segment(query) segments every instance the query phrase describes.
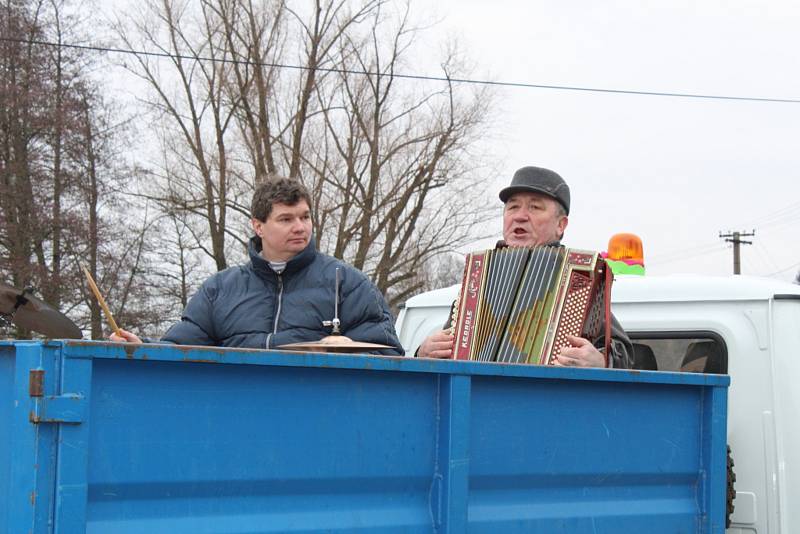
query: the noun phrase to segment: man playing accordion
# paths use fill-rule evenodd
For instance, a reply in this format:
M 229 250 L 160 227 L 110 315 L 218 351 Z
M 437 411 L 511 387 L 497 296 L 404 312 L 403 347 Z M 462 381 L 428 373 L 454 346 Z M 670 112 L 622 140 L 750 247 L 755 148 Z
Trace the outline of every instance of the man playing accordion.
M 544 245 L 559 246 L 568 222 L 570 203 L 570 188 L 557 173 L 543 168 L 528 166 L 517 170 L 510 185 L 500 191 L 499 197 L 504 204 L 503 221 L 503 240 L 498 243 L 498 247 L 528 247 Z M 561 366 L 602 367 L 606 366 L 606 356 L 597 348 L 606 345 L 603 336 L 591 340 L 569 335 L 568 340 L 571 345 L 563 347 L 553 363 Z M 631 368 L 633 361 L 633 350 L 630 340 L 612 314 L 609 366 L 616 368 Z M 442 330 L 435 332 L 423 341 L 416 353 L 417 357 L 440 358 L 452 358 L 453 339 L 449 320 Z

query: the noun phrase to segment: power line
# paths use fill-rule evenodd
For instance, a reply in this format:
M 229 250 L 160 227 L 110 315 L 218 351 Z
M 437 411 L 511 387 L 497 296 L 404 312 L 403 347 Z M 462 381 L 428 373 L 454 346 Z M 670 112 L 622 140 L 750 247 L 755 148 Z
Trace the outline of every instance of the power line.
M 659 252 L 649 256 L 647 261 L 655 261 L 661 263 L 665 263 L 677 260 L 687 259 L 699 255 L 703 255 L 712 250 L 725 250 L 727 247 L 716 242 L 711 243 L 705 243 L 689 246 L 685 246 L 678 248 Z
M 782 269 L 771 273 L 766 276 L 770 277 L 776 275 L 797 267 L 800 267 L 800 262 L 798 262 Z
M 614 94 L 716 100 L 800 104 L 800 99 L 703 94 L 602 88 L 561 85 L 537 84 L 517 82 L 498 81 L 398 73 L 391 73 L 394 78 L 402 79 L 506 87 Z M 311 67 L 281 63 L 259 62 L 222 58 L 215 58 L 197 55 L 172 54 L 164 52 L 140 51 L 129 49 L 60 43 L 38 40 L 0 37 L 0 41 L 43 46 L 59 47 L 90 51 L 173 59 L 198 61 L 299 70 L 311 70 Z M 378 76 L 382 73 L 361 70 L 315 67 L 315 70 L 323 72 L 367 76 Z
M 767 222 L 761 224 L 762 227 L 766 226 L 781 225 L 800 219 L 800 207 L 792 212 L 788 212 L 783 214 L 777 215 L 772 219 Z
M 770 225 L 787 217 L 791 217 L 800 216 L 800 202 L 795 202 L 776 210 L 772 210 L 769 212 L 746 223 L 741 225 L 745 227 L 753 227 Z
M 800 221 L 800 214 L 789 218 L 785 218 L 766 225 L 763 225 L 759 228 L 770 227 L 777 227 L 784 226 L 788 224 L 793 223 L 796 221 Z
M 704 246 L 704 249 L 698 252 L 692 253 L 685 253 L 677 254 L 671 257 L 664 258 L 663 255 L 660 259 L 656 256 L 651 259 L 645 258 L 648 265 L 663 265 L 673 263 L 680 261 L 685 261 L 715 253 L 721 252 L 728 248 L 724 245 L 718 244 L 715 246 Z
M 773 269 L 778 268 L 778 264 L 774 261 L 768 249 L 759 242 L 756 242 L 755 245 L 756 248 L 763 253 L 756 256 L 762 261 L 767 264 L 769 269 Z

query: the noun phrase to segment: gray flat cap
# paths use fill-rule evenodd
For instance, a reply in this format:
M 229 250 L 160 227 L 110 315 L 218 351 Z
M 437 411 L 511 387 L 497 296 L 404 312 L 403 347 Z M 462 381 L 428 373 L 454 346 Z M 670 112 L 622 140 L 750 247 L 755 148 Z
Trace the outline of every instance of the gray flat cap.
M 551 197 L 560 203 L 568 215 L 570 208 L 570 192 L 569 187 L 560 175 L 548 169 L 531 166 L 526 166 L 516 171 L 509 186 L 501 190 L 499 196 L 502 202 L 506 202 L 511 195 L 518 192 L 532 192 L 541 193 Z

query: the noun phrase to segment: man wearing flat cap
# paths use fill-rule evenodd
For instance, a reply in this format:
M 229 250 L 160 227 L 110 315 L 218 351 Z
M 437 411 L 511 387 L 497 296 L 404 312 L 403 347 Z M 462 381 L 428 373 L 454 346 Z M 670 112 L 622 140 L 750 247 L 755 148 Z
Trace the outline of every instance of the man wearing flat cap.
M 498 247 L 510 246 L 514 247 L 547 245 L 559 246 L 568 222 L 570 207 L 570 191 L 568 185 L 557 173 L 545 168 L 527 166 L 516 171 L 509 186 L 501 190 L 499 196 L 504 205 L 503 220 L 503 240 L 498 243 Z M 555 365 L 589 367 L 605 367 L 606 358 L 599 348 L 605 345 L 603 337 L 591 340 L 577 337 L 567 337 L 571 346 L 564 347 L 558 356 Z M 633 350 L 630 340 L 612 315 L 609 367 L 630 368 L 633 362 Z M 436 332 L 423 341 L 417 352 L 417 357 L 444 358 L 452 357 L 453 338 L 446 324 L 444 330 Z

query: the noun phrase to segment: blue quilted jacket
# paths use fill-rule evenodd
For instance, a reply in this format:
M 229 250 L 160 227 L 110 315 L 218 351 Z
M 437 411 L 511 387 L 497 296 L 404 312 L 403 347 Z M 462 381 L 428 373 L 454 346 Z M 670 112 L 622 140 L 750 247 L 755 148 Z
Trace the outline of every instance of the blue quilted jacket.
M 161 341 L 185 345 L 205 345 L 253 348 L 272 348 L 294 342 L 317 341 L 331 333 L 330 327 L 323 327 L 322 321 L 334 318 L 335 282 L 335 268 L 340 267 L 339 315 L 342 334 L 355 340 L 393 346 L 377 353 L 402 355 L 403 351 L 393 325 L 393 318 L 383 297 L 374 285 L 362 272 L 332 257 L 317 252 L 313 239 L 303 251 L 288 262 L 282 274 L 276 274 L 260 255 L 261 241 L 254 237 L 249 244 L 250 263 L 221 271 L 206 280 L 189 302 L 180 321 L 169 329 Z

